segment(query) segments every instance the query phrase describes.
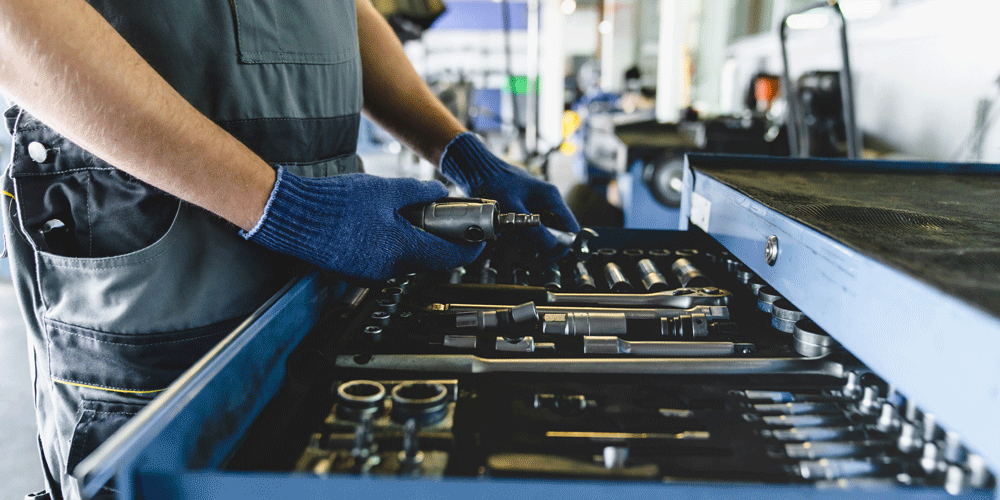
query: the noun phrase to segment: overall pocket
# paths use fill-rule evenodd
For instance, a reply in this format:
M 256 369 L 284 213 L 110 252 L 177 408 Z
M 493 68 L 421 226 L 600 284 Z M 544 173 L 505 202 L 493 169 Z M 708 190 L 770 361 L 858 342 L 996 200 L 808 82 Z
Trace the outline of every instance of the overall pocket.
M 49 376 L 53 382 L 125 394 L 154 395 L 164 389 L 206 352 L 240 324 L 242 317 L 207 326 L 180 331 L 134 335 L 110 333 L 76 326 L 50 319 L 44 319 L 44 327 L 48 336 Z
M 84 399 L 80 402 L 77 421 L 71 438 L 67 455 L 66 470 L 70 475 L 79 463 L 144 407 L 145 402 L 130 403 L 97 401 Z M 95 494 L 94 500 L 112 500 L 117 497 L 113 479 Z
M 232 0 L 236 22 L 237 46 L 241 63 L 251 63 L 337 64 L 351 59 L 356 55 L 357 41 L 356 7 L 354 1 L 334 0 Z
M 163 236 L 174 220 L 179 204 L 178 199 L 123 172 L 100 160 L 25 113 L 20 111 L 13 141 L 13 152 L 10 173 L 15 182 L 15 193 L 22 232 L 36 250 L 69 257 L 105 257 L 126 254 L 148 246 Z

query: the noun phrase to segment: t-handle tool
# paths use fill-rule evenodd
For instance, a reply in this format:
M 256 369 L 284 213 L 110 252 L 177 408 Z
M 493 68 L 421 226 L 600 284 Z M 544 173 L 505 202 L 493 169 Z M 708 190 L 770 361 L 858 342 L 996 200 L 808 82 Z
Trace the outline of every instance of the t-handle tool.
M 540 226 L 540 215 L 534 214 L 500 213 L 497 202 L 493 200 L 477 198 L 459 198 L 447 197 L 428 204 L 405 207 L 400 210 L 400 215 L 415 226 L 437 236 L 454 241 L 473 243 L 496 239 L 499 233 L 508 228 L 527 228 Z

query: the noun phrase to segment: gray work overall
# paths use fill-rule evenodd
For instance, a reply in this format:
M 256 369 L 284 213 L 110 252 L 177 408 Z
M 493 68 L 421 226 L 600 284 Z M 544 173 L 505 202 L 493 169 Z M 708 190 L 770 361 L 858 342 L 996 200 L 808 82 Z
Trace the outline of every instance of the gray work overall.
M 13 108 L 6 115 L 14 136 L 12 163 L 3 179 L 3 219 L 15 286 L 26 318 L 40 448 L 51 499 L 79 497 L 78 486 L 70 475 L 78 463 L 281 286 L 301 263 L 242 240 L 235 226 L 125 174 L 68 141 L 24 111 Z M 351 0 L 216 0 L 204 2 L 137 2 L 130 0 L 88 0 L 163 77 L 198 109 L 272 164 L 284 164 L 294 174 L 319 177 L 358 171 L 354 153 L 362 98 L 355 3 Z

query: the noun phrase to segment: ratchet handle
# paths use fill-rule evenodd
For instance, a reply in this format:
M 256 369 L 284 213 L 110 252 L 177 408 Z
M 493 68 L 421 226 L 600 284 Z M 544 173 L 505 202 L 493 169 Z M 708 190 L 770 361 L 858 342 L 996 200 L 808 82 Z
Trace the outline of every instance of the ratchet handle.
M 477 198 L 458 198 L 448 197 L 426 204 L 403 207 L 399 212 L 401 216 L 416 227 L 447 240 L 466 243 L 477 243 L 487 240 L 495 240 L 497 236 L 498 207 L 496 201 Z

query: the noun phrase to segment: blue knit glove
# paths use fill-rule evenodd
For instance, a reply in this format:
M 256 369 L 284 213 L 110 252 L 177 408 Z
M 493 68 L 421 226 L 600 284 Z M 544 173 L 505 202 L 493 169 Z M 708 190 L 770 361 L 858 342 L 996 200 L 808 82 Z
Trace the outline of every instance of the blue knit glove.
M 496 200 L 502 212 L 547 214 L 555 218 L 554 228 L 576 233 L 581 228 L 555 187 L 532 176 L 525 171 L 505 163 L 490 152 L 472 133 L 466 132 L 455 137 L 447 146 L 441 162 L 441 171 L 471 196 Z M 543 227 L 521 230 L 518 242 L 537 250 L 541 259 L 551 261 L 563 256 L 569 249 L 558 246 L 555 239 Z
M 397 211 L 406 206 L 431 202 L 448 195 L 446 188 L 440 182 L 424 182 L 408 178 L 383 178 L 365 174 L 351 174 L 325 178 L 307 178 L 296 176 L 279 167 L 276 182 L 262 217 L 251 231 L 240 233 L 247 239 L 279 252 L 294 256 L 325 269 L 362 282 L 373 283 L 420 270 L 447 270 L 467 264 L 478 256 L 485 245 L 452 243 L 417 228 L 401 217 Z

